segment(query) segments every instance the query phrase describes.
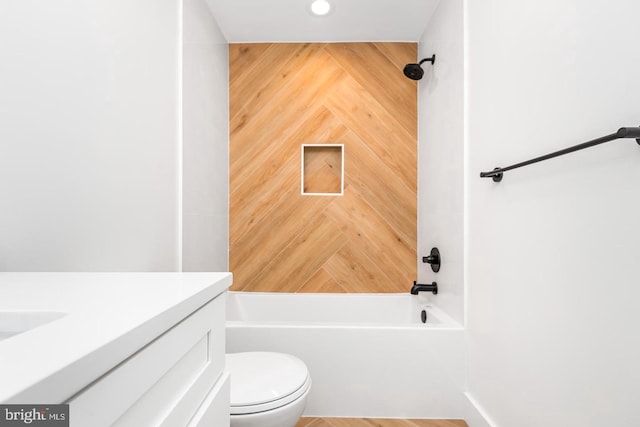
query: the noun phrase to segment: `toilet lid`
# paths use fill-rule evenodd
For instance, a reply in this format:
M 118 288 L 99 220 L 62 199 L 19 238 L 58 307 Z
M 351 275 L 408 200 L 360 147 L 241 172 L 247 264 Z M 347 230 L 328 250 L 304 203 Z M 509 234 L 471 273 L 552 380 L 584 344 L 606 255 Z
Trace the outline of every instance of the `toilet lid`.
M 310 385 L 310 380 L 306 365 L 299 359 L 291 355 L 279 353 L 265 352 L 247 352 L 243 353 L 231 353 L 226 355 L 226 364 L 231 376 L 231 394 L 230 398 L 232 414 L 244 414 L 264 411 L 283 406 L 298 398 L 306 392 Z

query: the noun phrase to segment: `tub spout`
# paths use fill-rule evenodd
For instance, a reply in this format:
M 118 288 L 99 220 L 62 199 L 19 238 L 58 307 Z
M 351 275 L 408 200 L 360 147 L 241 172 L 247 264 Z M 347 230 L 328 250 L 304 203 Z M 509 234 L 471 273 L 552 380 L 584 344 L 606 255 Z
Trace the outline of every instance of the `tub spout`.
M 431 284 L 418 284 L 414 281 L 413 285 L 410 292 L 413 295 L 418 295 L 419 292 L 432 292 L 435 296 L 438 292 L 438 286 L 436 282 L 432 282 Z

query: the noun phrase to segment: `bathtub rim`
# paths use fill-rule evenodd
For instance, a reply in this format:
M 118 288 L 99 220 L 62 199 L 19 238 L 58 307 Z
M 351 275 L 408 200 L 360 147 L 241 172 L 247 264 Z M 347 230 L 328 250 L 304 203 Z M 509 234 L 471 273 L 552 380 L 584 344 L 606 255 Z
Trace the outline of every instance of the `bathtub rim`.
M 226 320 L 226 326 L 232 328 L 248 327 L 263 328 L 304 328 L 319 329 L 323 328 L 336 329 L 350 328 L 361 329 L 392 329 L 439 330 L 461 330 L 465 327 L 458 322 L 430 300 L 421 295 L 415 296 L 404 293 L 303 293 L 267 292 L 228 291 L 228 304 L 231 299 L 242 298 L 242 295 L 257 297 L 275 298 L 279 297 L 292 298 L 310 298 L 314 297 L 333 298 L 344 298 L 353 299 L 366 297 L 379 298 L 421 298 L 420 305 L 426 307 L 428 311 L 433 313 L 441 321 L 436 324 L 406 323 L 390 324 L 382 322 L 378 323 L 374 322 L 345 322 L 325 323 L 317 321 L 284 321 Z

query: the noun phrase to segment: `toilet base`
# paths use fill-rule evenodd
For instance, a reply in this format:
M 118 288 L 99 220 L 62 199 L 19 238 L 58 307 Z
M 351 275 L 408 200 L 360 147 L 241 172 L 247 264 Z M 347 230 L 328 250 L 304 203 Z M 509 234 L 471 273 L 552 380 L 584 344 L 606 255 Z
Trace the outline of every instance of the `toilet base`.
M 251 414 L 231 415 L 230 427 L 294 427 L 301 417 L 305 408 L 308 392 L 298 399 L 282 407 L 267 411 Z

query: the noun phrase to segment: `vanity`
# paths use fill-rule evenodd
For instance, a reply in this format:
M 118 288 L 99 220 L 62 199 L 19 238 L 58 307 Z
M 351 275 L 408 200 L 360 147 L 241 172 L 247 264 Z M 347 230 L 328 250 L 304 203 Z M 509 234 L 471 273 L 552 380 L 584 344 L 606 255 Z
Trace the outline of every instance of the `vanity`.
M 126 426 L 229 426 L 229 376 L 225 366 L 225 294 L 232 281 L 231 273 L 0 273 L 0 404 L 69 404 L 70 425 L 75 427 Z

